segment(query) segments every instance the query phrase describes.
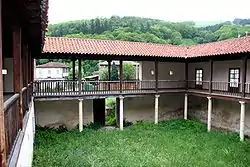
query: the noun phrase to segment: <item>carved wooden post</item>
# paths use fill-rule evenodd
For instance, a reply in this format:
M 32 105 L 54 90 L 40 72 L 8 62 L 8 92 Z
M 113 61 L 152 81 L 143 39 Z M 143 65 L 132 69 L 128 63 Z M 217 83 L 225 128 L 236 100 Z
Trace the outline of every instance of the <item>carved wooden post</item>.
M 185 89 L 188 90 L 188 63 L 189 62 L 185 61 Z
M 245 97 L 245 89 L 246 85 L 245 87 L 246 82 L 246 78 L 247 68 L 247 56 L 245 56 L 242 61 L 242 81 L 241 85 L 242 93 L 242 97 Z
M 158 61 L 155 61 L 155 91 L 158 92 Z
M 14 25 L 12 34 L 13 50 L 13 73 L 14 89 L 14 93 L 20 93 L 19 104 L 18 111 L 19 109 L 19 118 L 18 122 L 19 128 L 22 128 L 22 121 L 23 117 L 22 106 L 22 91 L 21 93 L 22 87 L 22 68 L 21 51 L 21 28 L 17 26 L 15 26 Z
M 75 74 L 75 59 L 73 59 L 72 62 L 72 71 L 73 79 L 72 77 L 73 81 L 73 91 L 75 91 L 75 79 L 76 81 Z
M 212 82 L 213 78 L 212 80 L 213 76 L 213 60 L 210 60 L 210 73 L 209 86 L 209 93 L 212 93 Z
M 82 79 L 82 70 L 81 63 L 81 59 L 78 59 L 78 90 L 79 94 L 81 94 L 82 88 L 82 83 L 81 85 Z
M 3 93 L 3 85 L 2 68 L 2 62 L 3 58 L 2 53 L 2 0 L 0 0 L 0 82 L 1 80 L 0 85 L 0 139 L 0 156 L 1 162 L 0 166 L 3 167 L 7 166 L 6 165 L 7 156 L 6 155 L 6 143 L 5 136 L 4 113 Z
M 111 60 L 108 60 L 108 82 L 109 80 L 108 86 L 108 90 L 110 90 L 110 86 L 111 76 Z
M 123 71 L 122 73 L 123 69 L 123 62 L 124 61 L 120 60 L 119 67 L 119 71 L 120 85 L 120 93 L 122 93 L 122 85 L 123 75 Z

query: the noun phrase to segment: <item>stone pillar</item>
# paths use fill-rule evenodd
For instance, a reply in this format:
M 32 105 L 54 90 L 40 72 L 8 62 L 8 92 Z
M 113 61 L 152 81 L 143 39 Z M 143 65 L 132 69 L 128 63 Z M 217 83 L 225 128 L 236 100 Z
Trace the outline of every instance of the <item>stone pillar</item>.
M 184 104 L 184 119 L 187 120 L 188 108 L 188 97 L 187 93 L 185 93 Z
M 211 121 L 212 107 L 212 98 L 211 97 L 207 97 L 208 101 L 208 114 L 207 125 L 207 129 L 209 133 L 211 130 Z
M 79 99 L 79 132 L 82 132 L 83 130 L 83 99 Z
M 124 111 L 124 106 L 123 102 L 124 98 L 123 96 L 120 96 L 120 106 L 119 113 L 120 111 L 119 116 L 119 126 L 120 130 L 123 130 L 123 118 L 124 113 L 123 109 Z
M 240 141 L 244 141 L 244 133 L 245 119 L 245 102 L 243 101 L 239 101 L 239 102 L 241 106 L 240 121 Z
M 159 118 L 158 119 L 159 115 L 158 117 L 159 113 L 159 99 L 160 95 L 155 95 L 155 124 L 158 124 L 158 120 Z

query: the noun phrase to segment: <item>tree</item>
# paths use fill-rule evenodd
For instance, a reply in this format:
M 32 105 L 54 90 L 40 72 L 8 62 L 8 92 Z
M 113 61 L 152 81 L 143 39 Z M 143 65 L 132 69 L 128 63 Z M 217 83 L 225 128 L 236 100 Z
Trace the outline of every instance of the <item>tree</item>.
M 136 70 L 134 66 L 132 65 L 134 64 L 128 63 L 124 63 L 123 66 L 123 80 L 129 81 L 130 80 L 135 80 L 136 76 Z
M 103 68 L 100 72 L 99 77 L 100 75 L 100 80 L 103 81 L 108 81 L 109 79 L 108 68 L 104 67 L 106 68 Z
M 116 65 L 114 61 L 111 67 L 111 81 L 117 81 L 118 79 L 118 70 Z

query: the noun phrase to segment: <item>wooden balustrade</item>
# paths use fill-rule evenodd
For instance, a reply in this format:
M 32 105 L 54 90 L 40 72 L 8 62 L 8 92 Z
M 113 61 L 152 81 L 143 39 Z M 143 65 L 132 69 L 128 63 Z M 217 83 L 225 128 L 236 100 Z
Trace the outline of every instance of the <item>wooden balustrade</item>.
M 28 111 L 30 102 L 31 102 L 33 92 L 32 88 L 32 84 L 30 84 L 26 87 L 22 88 L 21 92 L 22 94 L 22 96 L 21 97 L 19 93 L 15 94 L 4 102 L 4 124 L 5 128 L 6 146 L 6 151 L 7 155 L 10 155 L 11 151 L 13 148 L 15 144 L 15 141 L 21 128 L 20 126 L 19 128 L 19 121 L 22 121 L 22 119 L 19 119 L 19 101 L 22 100 L 22 107 L 23 115 L 24 117 L 27 111 Z M 22 97 L 22 99 L 19 98 Z
M 155 80 L 146 80 L 138 81 L 140 80 L 130 81 L 122 81 L 122 84 L 120 85 L 120 81 L 83 81 L 79 85 L 78 81 L 62 80 L 40 80 L 34 82 L 34 93 L 36 97 L 43 96 L 43 97 L 52 96 L 58 96 L 77 95 L 75 96 L 84 95 L 107 94 L 117 94 L 121 93 L 120 88 L 122 85 L 122 93 L 139 93 L 156 92 L 155 85 L 156 85 Z M 167 91 L 175 89 L 176 90 L 180 90 L 197 91 L 201 92 L 219 94 L 233 96 L 241 96 L 242 92 L 242 83 L 235 83 L 215 81 L 210 82 L 208 81 L 199 81 L 191 80 L 187 81 L 183 80 L 159 80 L 157 85 L 158 85 L 157 91 L 167 92 Z M 250 84 L 246 84 L 245 87 L 246 97 L 250 97 L 249 92 L 250 94 Z M 78 86 L 81 85 L 81 89 L 80 93 Z
M 13 146 L 19 130 L 20 130 L 18 126 L 19 122 L 18 121 L 19 113 L 18 109 L 19 101 L 20 94 L 16 94 L 14 95 L 6 101 L 4 103 L 4 115 L 5 119 L 4 120 L 5 128 L 6 146 L 6 151 L 7 155 L 9 155 Z

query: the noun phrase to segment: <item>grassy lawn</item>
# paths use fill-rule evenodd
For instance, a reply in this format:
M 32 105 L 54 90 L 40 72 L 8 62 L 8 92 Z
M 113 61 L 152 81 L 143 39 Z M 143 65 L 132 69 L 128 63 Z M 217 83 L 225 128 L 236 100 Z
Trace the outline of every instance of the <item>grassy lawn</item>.
M 82 134 L 76 131 L 66 132 L 57 132 L 50 130 L 37 130 L 35 144 L 35 148 L 33 165 L 37 167 L 47 167 L 51 166 L 80 167 L 84 166 L 103 167 L 117 167 L 122 166 L 126 167 L 141 166 L 156 167 L 160 166 L 183 167 L 245 167 L 250 166 L 250 142 L 240 142 L 237 134 L 233 133 L 223 133 L 213 132 L 207 133 L 205 125 L 192 121 L 177 120 L 173 121 L 162 122 L 157 125 L 149 123 L 140 123 L 127 128 L 123 132 L 117 131 L 94 130 L 87 127 Z

